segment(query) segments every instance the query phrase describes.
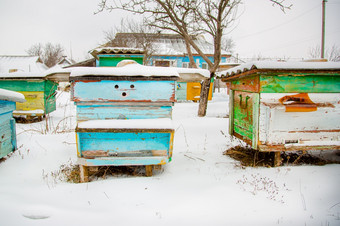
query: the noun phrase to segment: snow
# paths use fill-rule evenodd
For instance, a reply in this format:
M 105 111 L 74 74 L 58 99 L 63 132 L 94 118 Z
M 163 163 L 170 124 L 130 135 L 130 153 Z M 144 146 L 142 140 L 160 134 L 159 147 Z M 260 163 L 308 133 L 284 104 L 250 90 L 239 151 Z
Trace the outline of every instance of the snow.
M 1 89 L 0 87 L 0 100 L 4 100 L 9 101 L 18 102 L 22 103 L 26 101 L 26 100 L 23 94 L 17 92 L 4 89 Z
M 246 63 L 240 65 L 236 67 L 231 68 L 227 70 L 218 73 L 227 76 L 237 74 L 248 71 L 254 69 L 279 70 L 277 69 L 288 70 L 340 70 L 340 62 L 302 62 L 292 61 L 288 62 L 266 61 L 256 61 L 252 62 Z
M 15 69 L 19 72 L 26 72 L 41 73 L 48 69 L 48 67 L 42 63 L 38 62 L 40 60 L 38 56 L 0 56 L 0 73 L 9 73 L 11 69 L 12 70 Z
M 273 168 L 261 168 L 243 167 L 236 161 L 221 153 L 232 146 L 240 144 L 237 139 L 233 139 L 228 135 L 228 95 L 224 89 L 223 92 L 214 94 L 213 100 L 209 103 L 206 117 L 197 117 L 198 103 L 175 103 L 173 111 L 173 121 L 175 128 L 173 161 L 164 166 L 164 171 L 155 173 L 153 177 L 145 177 L 121 175 L 94 179 L 91 183 L 76 184 L 60 181 L 58 177 L 61 165 L 76 162 L 75 117 L 75 106 L 70 100 L 70 94 L 65 92 L 57 94 L 57 110 L 42 122 L 29 124 L 17 124 L 17 135 L 18 149 L 5 160 L 0 162 L 0 213 L 1 225 L 130 225 L 259 225 L 263 226 L 280 225 L 339 225 L 340 219 L 339 175 L 340 165 L 336 164 L 321 166 L 288 166 Z
M 28 115 L 26 114 L 34 115 L 34 114 L 38 115 L 42 115 L 44 114 L 44 110 L 40 109 L 35 109 L 37 110 L 30 110 L 24 111 L 16 110 L 12 113 L 20 114 L 24 114 Z
M 78 128 L 92 128 L 105 129 L 109 128 L 116 129 L 122 129 L 126 128 L 135 129 L 173 129 L 172 120 L 167 118 L 163 118 L 161 119 L 143 119 L 121 120 L 93 120 L 82 122 L 78 124 Z
M 175 69 L 171 68 L 158 67 L 150 66 L 145 66 L 135 63 L 137 64 L 128 64 L 122 67 L 105 68 L 103 67 L 97 68 L 99 67 L 84 67 L 72 70 L 70 76 L 71 77 L 77 77 L 90 75 L 93 76 L 140 76 L 151 77 L 153 76 L 170 77 L 172 76 L 179 77 L 178 73 Z
M 180 74 L 192 74 L 196 73 L 201 75 L 207 78 L 210 78 L 210 74 L 209 70 L 204 69 L 188 68 L 173 68 Z

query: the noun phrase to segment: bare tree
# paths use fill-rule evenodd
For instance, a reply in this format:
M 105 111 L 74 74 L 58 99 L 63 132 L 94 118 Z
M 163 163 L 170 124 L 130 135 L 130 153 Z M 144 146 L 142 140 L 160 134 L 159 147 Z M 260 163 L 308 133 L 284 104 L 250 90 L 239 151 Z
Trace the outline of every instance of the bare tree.
M 339 62 L 340 60 L 340 48 L 336 45 L 335 44 L 330 48 L 326 48 L 325 54 L 325 58 L 329 60 L 327 61 L 332 61 Z M 320 58 L 321 52 L 320 44 L 316 46 L 309 49 L 309 54 L 308 52 L 309 57 L 315 59 Z
M 130 0 L 125 2 L 117 0 L 101 0 L 98 11 L 121 9 L 130 12 L 138 14 L 143 14 L 145 23 L 148 25 L 162 29 L 170 30 L 181 35 L 187 44 L 189 59 L 192 55 L 190 46 L 205 60 L 210 69 L 210 78 L 203 82 L 201 92 L 198 116 L 205 116 L 207 107 L 208 97 L 211 82 L 219 65 L 221 58 L 221 47 L 223 32 L 235 21 L 237 7 L 241 2 L 241 0 L 203 0 L 199 1 L 193 0 Z M 214 59 L 212 62 L 208 57 L 196 44 L 194 40 L 198 34 L 208 34 L 212 37 L 214 44 Z M 284 5 L 284 0 L 277 0 L 279 1 L 270 0 L 274 5 L 279 5 L 282 11 L 289 7 Z
M 157 37 L 158 31 L 154 28 L 149 26 L 145 26 L 143 23 L 139 23 L 132 20 L 126 19 L 122 19 L 120 25 L 114 27 L 107 31 L 104 31 L 104 37 L 106 42 L 105 46 L 116 47 L 130 47 L 143 49 L 144 53 L 144 64 L 150 64 L 151 56 L 154 54 L 155 50 L 153 43 Z
M 59 44 L 46 43 L 45 45 L 39 43 L 32 46 L 26 51 L 29 55 L 34 56 L 39 56 L 40 58 L 47 67 L 51 67 L 57 64 L 58 62 L 62 57 L 64 52 L 64 48 Z
M 37 43 L 39 44 L 36 44 L 32 46 L 27 50 L 26 49 L 27 54 L 29 54 L 31 56 L 39 56 L 41 59 L 41 57 L 43 53 L 43 45 L 41 43 Z
M 232 53 L 233 52 L 235 47 L 235 43 L 233 39 L 229 37 L 222 37 L 221 49 L 222 48 L 224 50 Z

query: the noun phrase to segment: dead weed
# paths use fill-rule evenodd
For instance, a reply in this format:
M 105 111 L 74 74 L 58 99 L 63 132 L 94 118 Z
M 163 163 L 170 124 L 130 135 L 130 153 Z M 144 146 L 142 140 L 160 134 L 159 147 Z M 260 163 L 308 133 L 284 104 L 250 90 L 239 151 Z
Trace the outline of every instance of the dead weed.
M 251 148 L 247 146 L 238 145 L 227 150 L 222 154 L 227 155 L 236 160 L 240 162 L 242 166 L 259 167 L 274 167 L 274 152 L 261 152 L 257 150 Z M 308 153 L 298 152 L 291 153 L 293 152 L 282 152 L 281 155 L 282 161 L 282 165 L 323 165 L 330 164 L 339 163 L 339 162 L 323 159 L 317 156 Z

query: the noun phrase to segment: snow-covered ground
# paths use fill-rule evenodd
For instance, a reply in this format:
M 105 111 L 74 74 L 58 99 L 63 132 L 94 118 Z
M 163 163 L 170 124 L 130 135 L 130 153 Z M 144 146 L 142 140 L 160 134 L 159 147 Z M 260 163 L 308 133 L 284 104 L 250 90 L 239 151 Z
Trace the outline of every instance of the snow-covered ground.
M 60 93 L 57 99 L 57 111 L 51 113 L 46 128 L 46 121 L 30 124 L 17 124 L 18 150 L 0 164 L 0 225 L 132 225 L 312 225 L 340 225 L 340 164 L 321 166 L 289 166 L 274 168 L 244 168 L 236 161 L 221 153 L 233 145 L 237 145 L 239 141 L 230 139 L 228 132 L 228 97 L 224 89 L 222 93 L 214 93 L 213 101 L 209 103 L 207 116 L 203 118 L 197 117 L 198 103 L 176 103 L 174 107 L 173 118 L 176 127 L 173 161 L 165 166 L 162 172 L 156 172 L 153 177 L 110 176 L 105 179 L 99 178 L 89 183 L 74 184 L 56 180 L 52 173 L 58 173 L 60 166 L 76 161 L 75 120 L 75 108 L 67 93 Z

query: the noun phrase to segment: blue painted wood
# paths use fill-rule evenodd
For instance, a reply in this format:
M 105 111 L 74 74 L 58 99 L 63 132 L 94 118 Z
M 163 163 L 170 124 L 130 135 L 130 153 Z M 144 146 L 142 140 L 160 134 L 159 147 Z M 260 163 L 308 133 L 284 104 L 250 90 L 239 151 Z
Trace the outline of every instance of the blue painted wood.
M 14 150 L 15 150 L 16 146 L 15 124 L 14 119 L 13 121 L 12 114 L 13 110 L 15 110 L 15 102 L 9 101 L 0 100 L 0 158 L 4 157 Z
M 180 101 L 184 101 L 187 100 L 187 83 L 183 82 L 177 82 L 176 89 L 176 99 Z
M 78 158 L 78 163 L 82 165 L 89 166 L 110 166 L 108 165 L 115 166 L 123 166 L 130 165 L 128 166 L 145 165 L 162 165 L 167 163 L 171 161 L 171 158 L 159 156 L 160 157 L 134 157 L 126 158 L 122 157 L 110 158 L 109 157 L 105 158 L 105 157 L 93 159 Z
M 73 99 L 75 102 L 82 101 L 95 101 L 126 102 L 175 102 L 175 81 L 113 81 L 103 80 L 101 81 L 92 82 L 86 81 L 87 82 L 77 81 L 74 83 L 73 92 Z
M 80 154 L 85 151 L 101 151 L 108 152 L 110 155 L 114 153 L 118 155 L 125 152 L 132 152 L 139 151 L 144 152 L 140 155 L 151 155 L 152 157 L 152 152 L 146 152 L 149 151 L 166 150 L 166 153 L 169 154 L 170 141 L 171 135 L 170 133 L 150 133 L 146 132 L 140 133 L 122 133 L 100 132 L 97 133 L 93 132 L 82 133 L 84 132 L 78 132 L 78 135 L 81 149 Z M 139 154 L 136 152 L 136 157 Z
M 171 118 L 172 112 L 172 106 L 154 106 L 150 105 L 144 106 L 134 106 L 112 105 L 104 105 L 94 104 L 92 105 L 77 105 L 77 120 L 80 121 L 94 120 L 117 119 L 141 119 L 164 118 Z

